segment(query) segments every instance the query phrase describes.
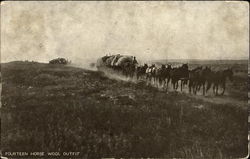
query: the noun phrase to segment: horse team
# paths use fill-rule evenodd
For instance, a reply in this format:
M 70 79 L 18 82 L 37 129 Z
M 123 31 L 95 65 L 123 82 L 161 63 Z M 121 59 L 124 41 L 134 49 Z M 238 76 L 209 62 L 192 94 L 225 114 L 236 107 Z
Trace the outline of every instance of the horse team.
M 134 74 L 138 81 L 139 80 L 146 79 L 147 84 L 151 84 L 163 87 L 164 88 L 168 88 L 171 83 L 173 88 L 172 89 L 177 90 L 180 82 L 180 90 L 182 91 L 184 86 L 188 85 L 189 93 L 196 93 L 202 89 L 203 96 L 207 93 L 210 88 L 213 88 L 214 95 L 219 95 L 218 91 L 220 87 L 222 90 L 220 96 L 224 94 L 226 86 L 226 79 L 229 78 L 232 82 L 233 73 L 232 68 L 218 71 L 214 71 L 209 67 L 204 67 L 200 66 L 190 70 L 187 64 L 183 64 L 178 67 L 174 67 L 170 64 L 164 65 L 162 63 L 161 67 L 156 67 L 154 63 L 149 67 L 146 63 L 142 66 L 136 66 Z
M 183 64 L 177 67 L 170 64 L 162 65 L 157 67 L 155 64 L 147 65 L 149 64 L 139 65 L 135 57 L 133 56 L 129 56 L 117 54 L 118 55 L 107 55 L 97 60 L 97 67 L 99 70 L 103 67 L 106 68 L 110 68 L 118 72 L 119 72 L 128 77 L 133 78 L 135 77 L 138 80 L 145 80 L 147 84 L 155 85 L 158 87 L 168 88 L 171 83 L 172 85 L 172 89 L 177 90 L 180 82 L 180 90 L 182 91 L 185 86 L 188 86 L 189 93 L 197 94 L 201 89 L 204 96 L 211 87 L 215 95 L 223 95 L 225 91 L 226 87 L 226 79 L 229 78 L 232 82 L 233 73 L 232 68 L 218 71 L 214 71 L 209 67 L 205 67 L 199 66 L 193 69 L 189 69 L 188 64 Z M 219 94 L 219 88 L 223 89 Z

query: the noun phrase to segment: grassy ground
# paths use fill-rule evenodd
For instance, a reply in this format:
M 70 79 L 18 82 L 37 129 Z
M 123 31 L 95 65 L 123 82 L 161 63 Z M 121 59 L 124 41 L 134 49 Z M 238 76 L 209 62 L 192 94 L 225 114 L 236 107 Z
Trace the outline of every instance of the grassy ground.
M 245 98 L 241 98 L 240 92 L 247 95 L 247 91 L 237 91 L 237 87 L 244 89 L 244 77 L 238 76 L 239 81 L 229 87 L 229 92 L 235 92 L 236 94 L 229 93 L 228 98 L 236 102 L 213 102 L 213 97 L 202 97 L 197 98 L 184 93 L 162 91 L 146 85 L 142 82 L 134 83 L 111 79 L 99 72 L 64 66 L 25 62 L 13 62 L 1 65 L 2 80 L 1 135 L 2 151 L 81 151 L 84 156 L 89 158 L 106 157 L 146 157 L 217 158 L 233 158 L 246 157 L 248 152 L 247 143 L 248 125 L 247 120 L 248 116 L 247 105 L 234 103 L 246 103 Z M 212 100 L 203 100 L 208 98 Z

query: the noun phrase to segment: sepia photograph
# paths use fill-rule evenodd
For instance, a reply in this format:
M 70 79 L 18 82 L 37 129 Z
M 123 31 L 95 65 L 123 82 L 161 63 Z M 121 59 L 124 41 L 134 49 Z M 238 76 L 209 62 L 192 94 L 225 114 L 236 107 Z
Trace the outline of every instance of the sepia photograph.
M 250 100 L 249 45 L 249 3 L 245 1 L 5 1 L 1 3 L 0 105 L 1 135 L 0 153 L 1 159 L 54 158 L 162 158 L 199 158 L 210 159 L 235 158 L 247 158 L 249 151 L 250 118 L 248 109 Z

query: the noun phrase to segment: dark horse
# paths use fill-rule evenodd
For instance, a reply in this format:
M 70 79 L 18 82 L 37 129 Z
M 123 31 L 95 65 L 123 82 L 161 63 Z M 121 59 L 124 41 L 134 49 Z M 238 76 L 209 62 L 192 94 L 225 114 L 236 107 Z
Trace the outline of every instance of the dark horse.
M 200 67 L 196 67 L 196 68 L 189 71 L 189 93 L 191 93 L 193 89 L 193 93 L 196 94 L 197 90 L 198 81 L 200 73 L 199 73 L 201 69 L 202 71 L 202 69 L 201 65 Z
M 161 68 L 157 69 L 156 74 L 157 77 L 159 81 L 159 85 L 162 85 L 164 88 L 167 82 L 167 88 L 170 80 L 170 72 L 172 68 L 171 65 L 168 64 L 166 68 L 166 65 L 162 65 Z
M 220 85 L 222 87 L 222 91 L 221 95 L 223 95 L 225 91 L 226 87 L 226 80 L 228 77 L 231 82 L 233 79 L 233 72 L 231 68 L 229 69 L 228 69 L 221 71 L 214 72 L 213 75 L 208 76 L 210 77 L 210 81 L 214 84 L 213 87 L 213 91 L 215 95 L 218 95 L 218 89 Z M 207 91 L 209 88 L 208 86 Z
M 190 80 L 191 82 L 193 79 L 194 84 L 193 89 L 194 89 L 194 93 L 195 95 L 197 90 L 198 92 L 202 86 L 203 94 L 204 96 L 207 91 L 206 90 L 206 82 L 209 87 L 211 86 L 211 81 L 210 79 L 213 74 L 213 73 L 210 68 L 206 66 L 203 70 L 202 67 L 197 67 L 200 68 L 196 70 L 195 73 L 194 77 L 191 81 L 191 77 Z M 189 83 L 192 84 L 192 82 Z
M 173 89 L 176 90 L 178 89 L 178 81 L 181 80 L 181 92 L 183 87 L 186 83 L 187 84 L 189 76 L 188 64 L 183 64 L 181 67 L 177 68 L 173 68 L 170 72 L 171 80 L 173 85 Z
M 142 65 L 144 66 L 140 66 L 136 67 L 135 73 L 136 75 L 137 80 L 139 80 L 145 76 L 147 68 L 148 68 L 148 65 L 146 64 Z
M 136 70 L 136 64 L 138 63 L 128 63 L 130 62 L 126 63 L 123 65 L 123 73 L 126 77 L 133 78 L 134 75 Z

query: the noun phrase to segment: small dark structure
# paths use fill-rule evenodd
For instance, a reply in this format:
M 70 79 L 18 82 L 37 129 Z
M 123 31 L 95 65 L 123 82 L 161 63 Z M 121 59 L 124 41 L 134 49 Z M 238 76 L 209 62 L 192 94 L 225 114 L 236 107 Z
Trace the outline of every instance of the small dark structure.
M 69 61 L 64 58 L 58 58 L 56 59 L 50 60 L 49 63 L 52 64 L 64 64 L 65 65 L 69 63 Z

